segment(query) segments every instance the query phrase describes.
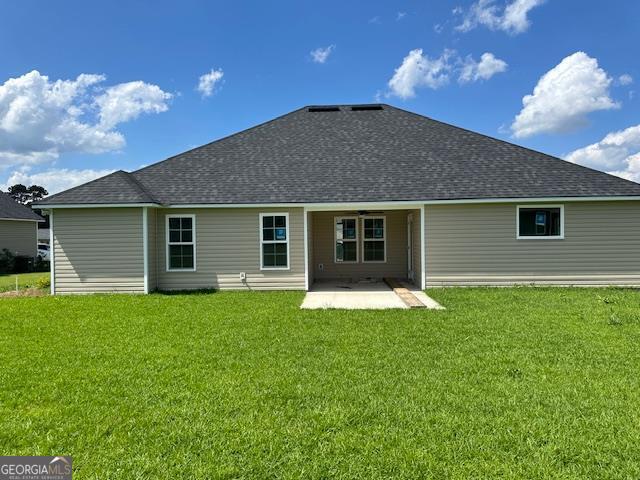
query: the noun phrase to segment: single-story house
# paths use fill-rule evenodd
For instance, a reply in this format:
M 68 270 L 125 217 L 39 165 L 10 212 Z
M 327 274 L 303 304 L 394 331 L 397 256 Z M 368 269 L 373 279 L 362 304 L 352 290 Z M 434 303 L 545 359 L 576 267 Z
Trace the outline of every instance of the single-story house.
M 325 279 L 355 280 L 386 277 L 409 279 L 421 287 L 468 285 L 557 284 L 566 285 L 640 285 L 640 185 L 626 180 L 384 104 L 306 107 L 130 173 L 120 171 L 49 197 L 38 204 L 51 213 L 52 286 L 55 293 L 118 292 L 148 292 L 158 289 L 309 289 L 313 282 Z
M 7 249 L 13 254 L 22 256 L 37 257 L 37 251 L 38 223 L 44 220 L 29 208 L 16 202 L 12 197 L 4 193 L 0 192 L 0 251 Z

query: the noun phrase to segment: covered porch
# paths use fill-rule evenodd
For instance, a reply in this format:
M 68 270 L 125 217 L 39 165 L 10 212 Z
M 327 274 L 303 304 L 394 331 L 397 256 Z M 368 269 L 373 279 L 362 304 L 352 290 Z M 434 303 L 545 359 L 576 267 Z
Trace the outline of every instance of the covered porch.
M 422 247 L 424 206 L 412 205 L 401 208 L 376 208 L 332 209 L 326 208 L 308 209 L 306 213 L 307 270 L 309 290 L 320 288 L 328 282 L 338 282 L 356 287 L 369 284 L 380 283 L 385 279 L 393 278 L 419 289 L 424 288 L 423 274 L 424 254 Z

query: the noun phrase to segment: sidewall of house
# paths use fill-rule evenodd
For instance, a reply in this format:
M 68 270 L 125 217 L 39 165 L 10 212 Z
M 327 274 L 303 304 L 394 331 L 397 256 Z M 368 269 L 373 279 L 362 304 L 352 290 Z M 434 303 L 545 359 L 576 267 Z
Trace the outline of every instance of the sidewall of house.
M 564 202 L 564 239 L 517 239 L 516 228 L 517 204 L 485 204 L 425 205 L 426 286 L 542 284 L 577 285 L 640 285 L 640 201 L 614 201 L 610 202 Z
M 142 208 L 108 208 L 58 209 L 54 210 L 54 229 L 52 238 L 55 272 L 54 270 L 55 294 L 109 292 L 144 293 L 144 272 Z
M 0 220 L 0 251 L 6 249 L 15 255 L 19 255 L 33 257 L 37 256 L 37 222 L 33 221 L 9 220 Z
M 225 289 L 270 290 L 305 290 L 304 208 L 299 208 L 230 208 L 158 209 L 156 218 L 157 236 L 156 241 L 157 285 L 159 290 L 204 289 L 208 288 Z M 196 238 L 196 271 L 167 271 L 166 250 L 166 215 L 195 214 Z M 260 259 L 260 213 L 289 213 L 289 268 L 285 270 L 261 270 Z M 247 276 L 244 282 L 240 277 L 241 271 Z
M 156 252 L 158 247 L 157 244 L 157 208 L 148 208 L 147 217 L 147 231 L 148 239 L 147 243 L 148 259 L 148 286 L 149 292 L 157 291 L 157 285 L 158 277 L 157 275 L 158 265 Z

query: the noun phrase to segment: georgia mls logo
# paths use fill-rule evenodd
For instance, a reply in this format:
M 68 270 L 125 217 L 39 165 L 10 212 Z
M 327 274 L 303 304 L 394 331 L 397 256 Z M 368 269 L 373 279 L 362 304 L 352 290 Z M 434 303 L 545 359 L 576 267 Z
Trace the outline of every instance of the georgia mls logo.
M 0 458 L 0 480 L 70 480 L 72 477 L 72 458 L 69 456 L 4 456 Z
M 65 457 L 56 456 L 50 461 L 48 469 L 48 475 L 71 475 L 71 457 L 68 461 Z

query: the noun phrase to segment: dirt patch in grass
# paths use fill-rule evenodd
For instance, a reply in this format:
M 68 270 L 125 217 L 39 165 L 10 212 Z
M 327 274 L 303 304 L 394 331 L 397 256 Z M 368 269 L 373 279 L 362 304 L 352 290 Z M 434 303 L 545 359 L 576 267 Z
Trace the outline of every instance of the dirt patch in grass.
M 15 291 L 0 292 L 0 297 L 39 297 L 47 295 L 47 292 L 41 289 L 33 288 L 29 288 Z

